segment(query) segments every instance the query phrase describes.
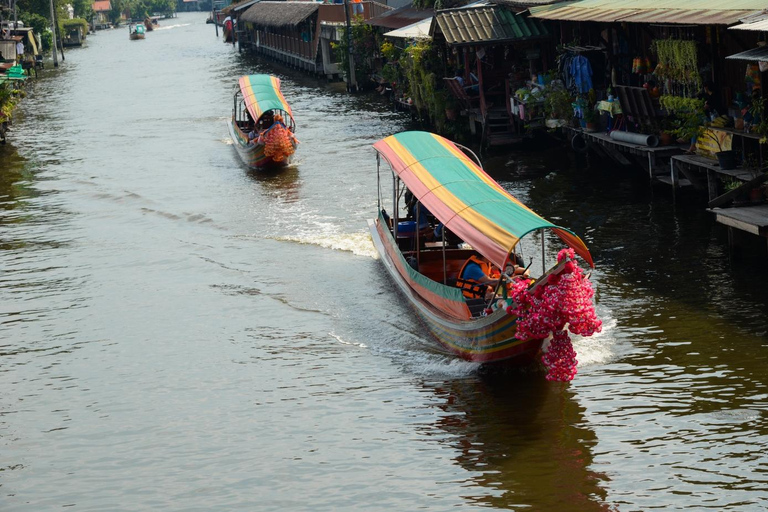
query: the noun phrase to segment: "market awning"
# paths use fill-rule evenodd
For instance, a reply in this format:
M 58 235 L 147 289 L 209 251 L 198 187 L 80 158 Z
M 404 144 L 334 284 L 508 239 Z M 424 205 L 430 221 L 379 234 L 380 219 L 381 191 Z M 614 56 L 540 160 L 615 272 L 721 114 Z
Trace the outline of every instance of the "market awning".
M 383 35 L 387 37 L 403 39 L 428 39 L 431 37 L 429 33 L 433 18 L 431 17 L 426 19 L 399 29 L 384 33 Z
M 566 21 L 585 21 L 611 23 L 616 22 L 702 25 L 731 25 L 755 12 L 765 9 L 765 0 L 730 0 L 726 2 L 716 2 L 712 0 L 691 0 L 672 4 L 667 0 L 583 0 L 572 2 L 563 2 L 551 5 L 532 7 L 530 11 L 532 18 Z
M 436 22 L 430 32 L 433 37 L 438 30 L 444 35 L 448 45 L 457 45 L 487 43 L 497 43 L 540 38 L 549 36 L 549 31 L 537 20 L 529 18 L 527 14 L 518 14 L 499 6 L 465 7 L 438 11 L 435 16 Z
M 752 49 L 732 55 L 726 57 L 726 60 L 739 60 L 757 62 L 768 62 L 768 46 L 763 46 L 756 48 Z
M 520 238 L 535 230 L 550 229 L 592 266 L 592 258 L 584 242 L 577 236 L 568 230 L 550 223 L 531 210 L 507 192 L 452 142 L 440 136 L 428 132 L 410 131 L 390 136 L 375 143 L 374 147 L 414 195 L 440 222 L 496 265 L 502 269 Z
M 262 74 L 260 75 L 252 75 L 240 77 L 239 84 L 247 109 L 255 121 L 258 120 L 265 111 L 276 109 L 286 111 L 292 118 L 292 110 L 280 91 L 280 79 L 270 75 Z

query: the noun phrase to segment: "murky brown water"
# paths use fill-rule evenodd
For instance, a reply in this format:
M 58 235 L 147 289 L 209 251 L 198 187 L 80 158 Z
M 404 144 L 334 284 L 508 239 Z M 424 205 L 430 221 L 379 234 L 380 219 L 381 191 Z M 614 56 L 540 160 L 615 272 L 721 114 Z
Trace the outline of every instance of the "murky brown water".
M 581 372 L 570 385 L 549 384 L 538 374 L 479 376 L 475 366 L 447 358 L 435 350 L 375 259 L 364 221 L 376 211 L 374 141 L 411 126 L 377 98 L 347 96 L 341 88 L 241 56 L 216 39 L 203 14 L 181 14 L 141 41 L 128 41 L 127 29 L 90 35 L 86 47 L 68 52 L 65 64 L 31 83 L 0 162 L 0 510 L 109 510 L 479 510 L 760 510 L 767 507 L 768 274 L 758 260 L 731 267 L 722 232 L 691 199 L 673 204 L 669 190 L 653 188 L 622 170 L 576 168 L 564 151 L 496 154 L 485 159 L 488 171 L 540 213 L 585 235 L 598 266 L 593 275 L 604 332 L 594 339 L 577 341 Z M 226 124 L 237 76 L 255 72 L 278 73 L 295 111 L 301 143 L 296 167 L 268 175 L 245 171 L 228 142 Z

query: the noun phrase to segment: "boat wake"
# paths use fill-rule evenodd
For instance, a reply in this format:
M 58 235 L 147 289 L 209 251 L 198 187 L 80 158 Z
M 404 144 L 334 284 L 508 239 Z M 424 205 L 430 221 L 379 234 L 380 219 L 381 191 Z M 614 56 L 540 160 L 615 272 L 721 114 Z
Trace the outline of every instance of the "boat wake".
M 321 247 L 339 251 L 350 252 L 358 256 L 369 257 L 375 259 L 379 257 L 372 243 L 370 236 L 367 232 L 350 233 L 316 232 L 311 234 L 308 233 L 302 234 L 274 237 L 275 240 L 280 241 L 311 245 L 315 245 Z
M 166 26 L 164 25 L 153 28 L 153 31 L 168 30 L 188 26 L 192 24 L 188 23 L 184 23 L 186 24 L 182 24 L 170 25 Z
M 601 332 L 593 334 L 592 336 L 586 338 L 576 335 L 572 335 L 574 349 L 577 354 L 577 359 L 580 367 L 603 364 L 612 360 L 616 355 L 614 350 L 615 338 L 613 332 L 617 324 L 616 319 L 607 315 L 601 317 L 603 322 Z
M 364 343 L 347 341 L 343 339 L 338 335 L 337 335 L 333 332 L 329 332 L 329 335 L 341 344 L 345 345 L 356 346 L 362 348 L 366 348 L 368 347 Z

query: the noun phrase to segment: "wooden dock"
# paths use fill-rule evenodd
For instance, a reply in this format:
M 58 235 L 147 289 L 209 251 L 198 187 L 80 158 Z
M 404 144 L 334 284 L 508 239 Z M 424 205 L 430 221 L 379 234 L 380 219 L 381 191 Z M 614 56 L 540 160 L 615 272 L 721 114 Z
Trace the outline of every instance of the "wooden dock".
M 716 160 L 696 154 L 681 154 L 672 156 L 670 160 L 670 174 L 668 178 L 659 178 L 660 180 L 673 186 L 673 190 L 682 187 L 691 185 L 700 190 L 706 189 L 708 193 L 708 200 L 712 201 L 721 194 L 721 178 L 725 177 L 748 183 L 761 173 L 756 169 L 747 169 L 740 167 L 733 169 L 722 169 Z M 700 175 L 703 171 L 706 175 L 706 185 Z M 680 178 L 681 172 L 685 178 Z
M 743 231 L 766 238 L 768 241 L 768 204 L 761 204 L 761 205 L 738 207 L 724 208 L 710 208 L 709 211 L 716 215 L 716 222 L 728 226 L 728 232 L 729 246 L 733 247 L 734 243 L 733 229 L 737 229 Z
M 669 158 L 685 152 L 687 145 L 674 145 L 651 147 L 612 139 L 609 134 L 602 132 L 590 132 L 577 128 L 569 127 L 566 129 L 570 132 L 569 140 L 575 137 L 580 136 L 584 138 L 589 148 L 594 150 L 599 154 L 617 162 L 622 165 L 627 166 L 635 164 L 640 166 L 648 172 L 651 179 L 656 179 L 660 176 L 664 177 L 663 181 L 669 174 Z

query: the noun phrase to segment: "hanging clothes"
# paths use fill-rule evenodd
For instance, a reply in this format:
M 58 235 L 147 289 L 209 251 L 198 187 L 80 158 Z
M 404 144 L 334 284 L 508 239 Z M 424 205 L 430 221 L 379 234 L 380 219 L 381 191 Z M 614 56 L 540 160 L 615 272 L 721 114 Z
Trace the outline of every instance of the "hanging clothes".
M 570 74 L 572 77 L 577 90 L 580 93 L 586 93 L 593 88 L 592 79 L 592 69 L 589 60 L 582 55 L 575 55 L 570 63 Z

